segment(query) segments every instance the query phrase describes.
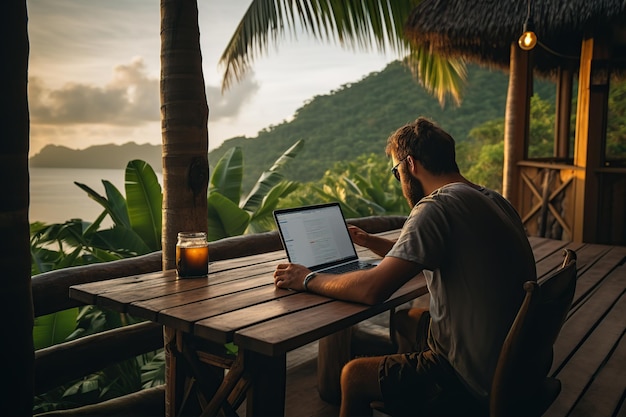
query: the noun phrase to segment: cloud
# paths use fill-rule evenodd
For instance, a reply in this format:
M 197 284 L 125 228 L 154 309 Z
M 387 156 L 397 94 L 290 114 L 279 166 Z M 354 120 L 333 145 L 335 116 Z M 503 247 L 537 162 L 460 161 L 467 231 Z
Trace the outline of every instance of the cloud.
M 254 71 L 249 71 L 245 79 L 240 82 L 235 84 L 222 95 L 221 91 L 221 87 L 211 86 L 207 86 L 206 91 L 210 114 L 211 121 L 218 121 L 231 118 L 237 116 L 240 112 L 243 106 L 253 98 L 260 88 L 260 84 L 256 81 Z
M 29 101 L 31 120 L 34 124 L 68 125 L 73 124 L 100 124 L 136 126 L 148 122 L 159 120 L 159 79 L 147 77 L 145 64 L 141 58 L 136 58 L 128 65 L 119 65 L 114 68 L 112 80 L 103 87 L 90 84 L 68 83 L 58 90 L 49 90 L 39 78 L 31 78 L 29 84 Z
M 31 120 L 32 124 L 61 125 L 88 124 L 127 126 L 137 126 L 160 120 L 159 79 L 148 77 L 146 66 L 142 58 L 134 58 L 130 64 L 119 65 L 114 68 L 112 78 L 109 83 L 102 87 L 92 84 L 68 83 L 56 90 L 48 89 L 40 78 L 32 77 L 29 83 L 29 100 Z M 253 97 L 259 89 L 259 84 L 254 78 L 254 73 L 250 73 L 247 78 L 222 95 L 218 86 L 207 86 L 206 91 L 210 109 L 210 116 L 212 121 L 234 117 L 238 115 L 243 105 Z

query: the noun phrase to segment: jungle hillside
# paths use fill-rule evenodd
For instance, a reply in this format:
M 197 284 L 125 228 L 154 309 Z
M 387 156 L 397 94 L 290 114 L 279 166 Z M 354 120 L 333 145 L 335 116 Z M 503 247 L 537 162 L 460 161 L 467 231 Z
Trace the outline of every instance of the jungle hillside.
M 457 107 L 453 102 L 447 102 L 443 107 L 414 80 L 409 70 L 396 60 L 380 72 L 374 72 L 353 83 L 346 84 L 325 95 L 314 96 L 295 112 L 292 119 L 266 128 L 253 138 L 238 137 L 230 139 L 208 154 L 211 167 L 232 147 L 241 147 L 245 166 L 243 189 L 250 189 L 263 170 L 287 149 L 300 139 L 305 143 L 295 162 L 284 171 L 285 178 L 301 182 L 316 181 L 337 162 L 354 161 L 358 156 L 366 154 L 383 154 L 387 137 L 398 127 L 421 116 L 429 117 L 449 132 L 459 144 L 470 141 L 470 131 L 490 121 L 504 120 L 508 75 L 500 71 L 491 71 L 475 66 L 469 66 L 467 81 L 461 105 Z M 554 103 L 556 87 L 549 81 L 535 80 L 534 94 L 549 103 Z

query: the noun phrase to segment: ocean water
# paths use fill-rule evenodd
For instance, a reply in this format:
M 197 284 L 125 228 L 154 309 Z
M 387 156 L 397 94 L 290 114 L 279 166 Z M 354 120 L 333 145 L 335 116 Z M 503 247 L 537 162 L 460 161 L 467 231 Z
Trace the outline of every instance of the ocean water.
M 101 180 L 107 180 L 113 184 L 125 195 L 124 186 L 124 169 L 81 169 L 59 168 L 30 168 L 30 198 L 29 219 L 31 223 L 37 221 L 48 223 L 61 223 L 74 218 L 80 218 L 86 221 L 94 221 L 103 210 L 102 206 L 90 198 L 87 193 L 73 183 L 76 182 L 83 183 L 102 195 L 106 194 Z M 157 172 L 157 177 L 162 185 L 162 175 Z M 108 219 L 102 224 L 107 225 L 112 224 Z

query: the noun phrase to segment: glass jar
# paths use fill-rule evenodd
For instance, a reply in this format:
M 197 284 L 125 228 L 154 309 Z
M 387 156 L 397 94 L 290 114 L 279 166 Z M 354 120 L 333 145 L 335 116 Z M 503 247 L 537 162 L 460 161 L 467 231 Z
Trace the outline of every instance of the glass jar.
M 183 278 L 208 277 L 208 249 L 207 234 L 204 232 L 179 232 L 176 247 L 176 269 L 178 278 Z

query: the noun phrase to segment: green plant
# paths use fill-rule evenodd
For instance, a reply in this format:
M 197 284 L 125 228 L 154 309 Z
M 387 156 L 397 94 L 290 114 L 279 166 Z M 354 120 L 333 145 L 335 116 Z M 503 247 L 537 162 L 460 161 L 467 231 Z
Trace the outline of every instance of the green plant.
M 105 189 L 106 197 L 101 195 L 88 186 L 77 182 L 74 183 L 86 192 L 88 196 L 100 204 L 104 210 L 93 223 L 87 222 L 80 219 L 72 219 L 60 224 L 32 223 L 31 228 L 31 242 L 32 270 L 33 275 L 54 269 L 107 261 L 140 255 L 161 249 L 161 214 L 162 196 L 161 187 L 152 167 L 146 161 L 134 160 L 128 163 L 125 172 L 125 185 L 126 199 L 122 194 L 110 181 L 102 180 Z M 101 229 L 102 222 L 108 215 L 113 222 L 112 228 Z
M 85 222 L 80 219 L 73 219 L 61 224 L 51 224 L 35 223 L 31 225 L 31 249 L 33 274 L 66 267 L 107 261 L 144 254 L 161 249 L 161 209 L 162 195 L 160 185 L 152 167 L 144 161 L 134 160 L 128 163 L 125 173 L 125 198 L 118 189 L 108 181 L 102 180 L 106 194 L 106 198 L 84 184 L 75 183 L 103 207 L 103 211 L 93 223 Z M 162 372 L 151 370 L 155 379 L 150 380 L 142 375 L 142 367 L 149 366 L 155 355 L 151 354 L 122 362 L 92 375 L 35 398 L 35 411 L 46 411 L 59 408 L 67 408 L 109 398 L 141 389 L 142 385 L 157 384 L 163 380 Z M 92 306 L 87 306 L 79 309 L 75 308 L 36 318 L 33 334 L 36 350 L 59 343 L 136 322 L 133 317 L 99 309 Z M 112 219 L 113 227 L 101 230 L 102 222 L 107 215 Z
M 242 199 L 243 157 L 241 148 L 237 147 L 231 148 L 218 162 L 209 181 L 208 204 L 208 237 L 210 241 L 246 233 L 256 233 L 270 230 L 274 227 L 272 213 L 281 199 L 293 192 L 299 185 L 295 182 L 285 180 L 281 172 L 288 163 L 293 160 L 304 144 L 303 140 L 299 140 L 282 154 L 269 169 L 263 172 L 249 193 Z
M 390 214 L 408 214 L 409 207 L 404 199 L 400 185 L 391 174 L 389 170 L 389 160 L 382 154 L 361 155 L 354 162 L 337 162 L 324 175 L 320 180 L 303 184 L 280 204 L 285 207 L 335 201 L 340 202 L 345 216 L 350 218 Z

